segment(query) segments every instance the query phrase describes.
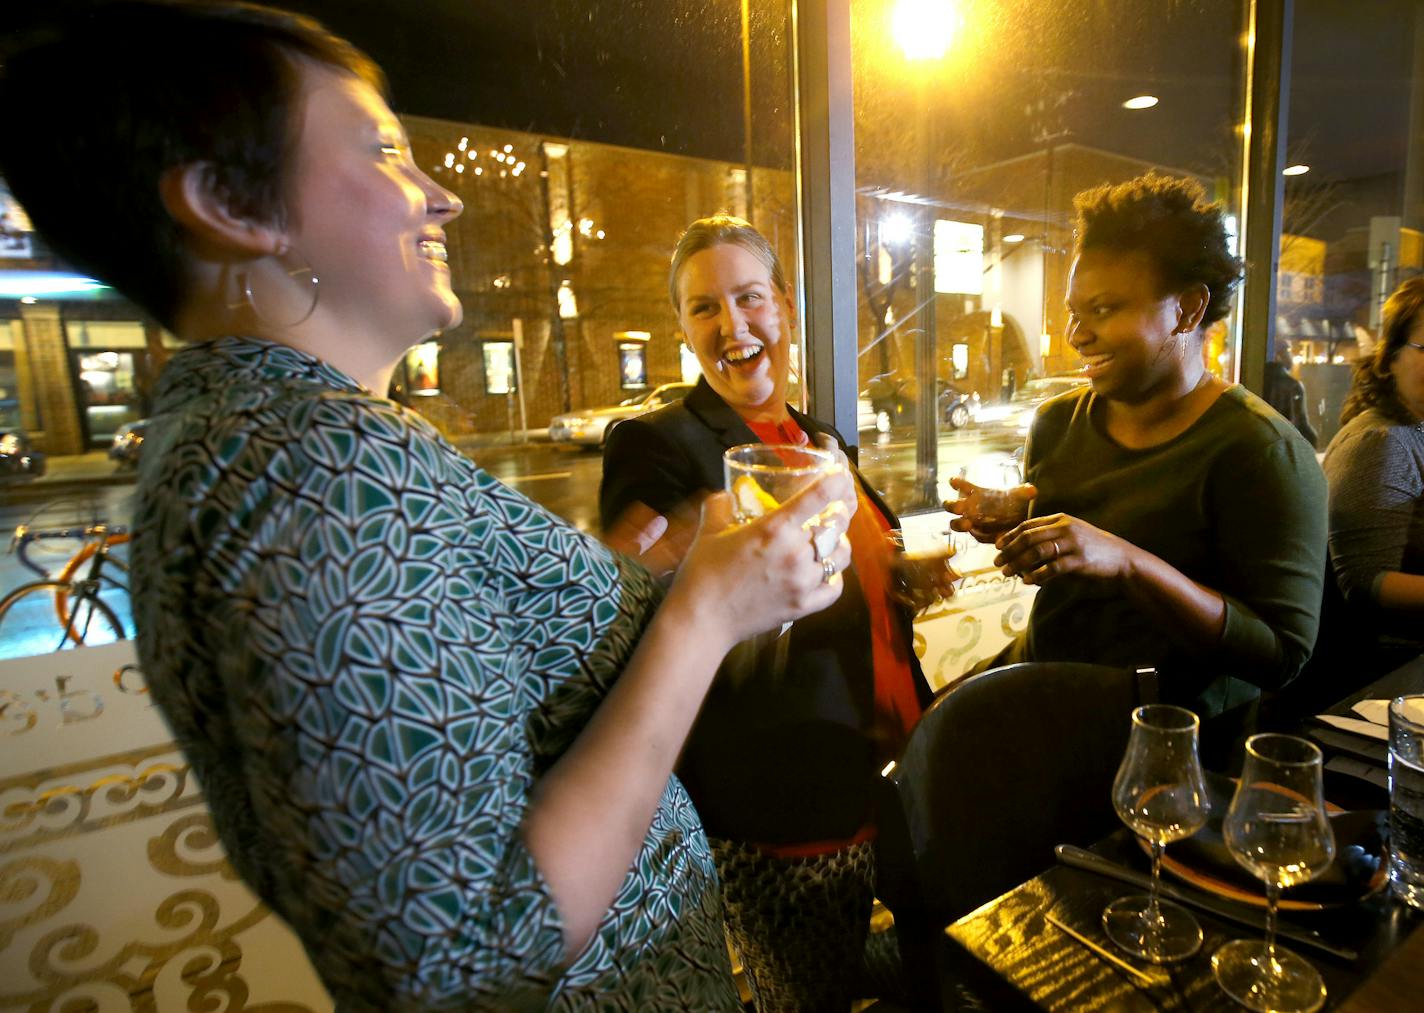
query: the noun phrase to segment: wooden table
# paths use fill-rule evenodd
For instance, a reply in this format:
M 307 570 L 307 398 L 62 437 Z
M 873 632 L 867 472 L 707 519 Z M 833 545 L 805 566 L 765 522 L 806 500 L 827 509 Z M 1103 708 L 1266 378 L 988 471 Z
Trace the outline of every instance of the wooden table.
M 1101 929 L 1101 910 L 1114 899 L 1136 891 L 1124 884 L 1077 869 L 1057 866 L 949 925 L 939 958 L 944 1005 L 952 1010 L 958 986 L 965 986 L 993 1010 L 1040 1009 L 1057 1011 L 1134 1010 L 1240 1010 L 1216 984 L 1210 966 L 1210 956 L 1226 941 L 1255 935 L 1252 929 L 1194 911 L 1206 934 L 1200 952 L 1190 960 L 1160 969 L 1120 954 Z M 1292 946 L 1321 971 L 1328 993 L 1326 1008 L 1358 1013 L 1368 1010 L 1392 1011 L 1424 1010 L 1424 931 L 1424 914 L 1395 901 L 1387 891 L 1353 907 L 1291 916 L 1303 927 L 1316 929 L 1332 941 L 1361 951 L 1353 965 Z M 1420 657 L 1330 709 L 1344 714 L 1356 700 L 1424 691 L 1424 659 Z M 1146 871 L 1149 865 L 1125 828 L 1095 846 L 1096 851 Z M 1045 920 L 1048 914 L 1143 971 L 1153 983 L 1143 984 Z

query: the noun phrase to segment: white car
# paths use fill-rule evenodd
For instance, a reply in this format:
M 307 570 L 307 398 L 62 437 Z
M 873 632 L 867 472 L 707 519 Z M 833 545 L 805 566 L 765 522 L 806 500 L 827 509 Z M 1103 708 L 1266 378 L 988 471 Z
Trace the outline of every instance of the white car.
M 1030 379 L 1024 382 L 1009 401 L 1000 404 L 983 406 L 978 409 L 975 419 L 976 424 L 982 428 L 1010 430 L 1020 435 L 1026 435 L 1039 406 L 1049 398 L 1089 384 L 1088 378 L 1080 374 L 1061 374 Z
M 647 394 L 627 399 L 615 406 L 579 410 L 555 416 L 549 423 L 549 436 L 552 441 L 601 446 L 605 443 L 608 432 L 619 422 L 651 411 L 659 407 L 684 399 L 696 385 L 690 383 L 677 382 L 660 385 Z

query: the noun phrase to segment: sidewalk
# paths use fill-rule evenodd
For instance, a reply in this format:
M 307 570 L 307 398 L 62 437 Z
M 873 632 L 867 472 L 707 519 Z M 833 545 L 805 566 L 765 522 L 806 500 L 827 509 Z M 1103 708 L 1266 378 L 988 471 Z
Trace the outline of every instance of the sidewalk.
M 117 463 L 109 458 L 106 450 L 94 450 L 83 454 L 52 456 L 47 457 L 45 474 L 35 478 L 0 485 L 0 500 L 17 500 L 58 495 L 73 487 L 130 485 L 136 481 L 136 469 L 130 468 L 120 469 Z M 452 443 L 466 455 L 481 460 L 528 453 L 537 449 L 550 447 L 547 429 L 532 429 L 523 434 L 527 442 L 516 442 L 520 435 L 507 432 L 471 434 L 453 437 Z
M 82 454 L 52 456 L 46 457 L 46 474 L 31 479 L 0 485 L 0 500 L 12 501 L 59 496 L 70 490 L 99 486 L 132 485 L 137 478 L 134 469 L 119 470 L 117 463 L 110 459 L 103 449 Z

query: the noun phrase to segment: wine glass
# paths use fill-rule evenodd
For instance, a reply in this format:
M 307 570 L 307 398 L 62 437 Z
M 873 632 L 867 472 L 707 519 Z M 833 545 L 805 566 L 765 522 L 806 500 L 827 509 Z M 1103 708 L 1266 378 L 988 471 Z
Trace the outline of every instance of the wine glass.
M 1322 802 L 1322 751 L 1306 739 L 1280 734 L 1257 734 L 1246 740 L 1246 763 L 1224 823 L 1224 839 L 1233 859 L 1265 883 L 1268 913 L 1264 941 L 1238 940 L 1226 944 L 1213 955 L 1213 968 L 1219 984 L 1233 998 L 1249 1009 L 1282 1013 L 1309 1013 L 1322 1007 L 1327 992 L 1319 973 L 1301 957 L 1275 944 L 1275 933 L 1280 890 L 1311 879 L 1330 866 L 1335 854 L 1334 836 Z
M 1166 843 L 1189 836 L 1205 824 L 1209 808 L 1207 789 L 1198 756 L 1199 719 L 1192 711 L 1169 705 L 1146 705 L 1133 710 L 1129 745 L 1112 787 L 1113 804 L 1120 818 L 1151 847 L 1152 879 L 1150 894 L 1121 897 L 1106 908 L 1102 917 L 1105 933 L 1122 950 L 1158 965 L 1187 959 L 1200 948 L 1203 931 L 1189 911 L 1159 898 L 1161 856 Z

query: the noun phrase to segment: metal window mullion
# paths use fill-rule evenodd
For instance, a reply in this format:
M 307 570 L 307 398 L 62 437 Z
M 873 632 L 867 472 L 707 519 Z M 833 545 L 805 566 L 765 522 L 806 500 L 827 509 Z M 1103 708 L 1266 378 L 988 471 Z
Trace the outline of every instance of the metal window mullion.
M 801 316 L 806 345 L 809 410 L 816 417 L 832 423 L 851 444 L 857 443 L 857 285 L 855 259 L 855 183 L 850 0 L 791 0 L 794 43 L 796 133 L 796 179 L 800 226 Z
M 1282 223 L 1288 123 L 1294 0 L 1247 0 L 1247 70 L 1246 147 L 1242 178 L 1242 237 L 1247 272 L 1242 295 L 1242 329 L 1237 368 L 1239 381 L 1260 394 L 1276 325 L 1277 284 Z

